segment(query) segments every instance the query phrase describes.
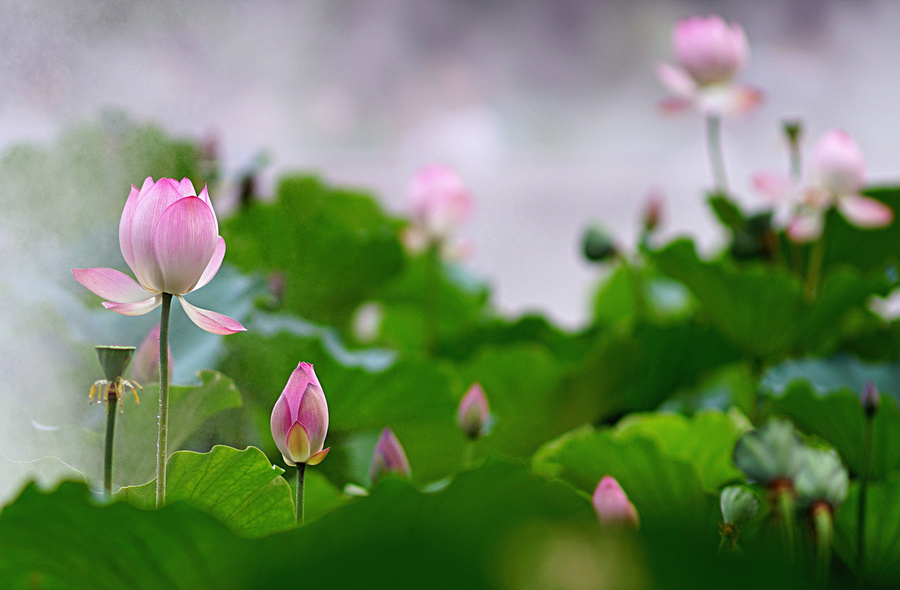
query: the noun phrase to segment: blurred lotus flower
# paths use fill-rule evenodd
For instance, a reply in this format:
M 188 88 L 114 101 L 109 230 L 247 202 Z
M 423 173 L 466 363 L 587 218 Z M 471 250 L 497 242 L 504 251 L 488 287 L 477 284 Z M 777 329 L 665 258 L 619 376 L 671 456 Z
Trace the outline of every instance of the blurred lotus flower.
M 755 189 L 779 209 L 779 217 L 786 218 L 788 236 L 795 242 L 807 242 L 816 240 L 821 235 L 825 213 L 833 204 L 848 222 L 862 228 L 884 227 L 893 221 L 893 210 L 877 200 L 860 195 L 865 175 L 865 160 L 856 142 L 844 130 L 834 129 L 827 132 L 814 146 L 809 163 L 809 182 L 805 185 L 778 173 L 759 173 L 752 178 Z
M 759 499 L 754 492 L 747 488 L 737 485 L 733 485 L 723 489 L 720 495 L 720 507 L 722 514 L 724 523 L 740 527 L 742 527 L 750 521 L 757 513 L 760 507 Z
M 408 249 L 415 252 L 423 250 L 433 243 L 438 243 L 445 254 L 457 257 L 464 257 L 471 249 L 470 245 L 455 246 L 448 242 L 453 232 L 471 215 L 473 207 L 473 198 L 456 172 L 448 166 L 434 164 L 419 169 L 413 177 L 408 188 L 408 197 L 413 226 L 404 233 L 403 240 Z
M 795 479 L 795 487 L 797 498 L 797 506 L 802 509 L 811 507 L 818 502 L 824 502 L 830 506 L 832 511 L 842 504 L 846 498 L 849 490 L 849 476 L 848 471 L 837 454 L 834 450 L 806 448 L 803 455 L 804 459 L 800 470 Z
M 386 474 L 394 473 L 403 477 L 408 477 L 410 473 L 410 465 L 404 449 L 390 428 L 384 428 L 375 448 L 369 472 L 370 481 L 373 483 Z
M 620 525 L 628 527 L 638 528 L 639 524 L 638 513 L 616 480 L 611 476 L 607 475 L 602 478 L 594 492 L 592 498 L 594 508 L 599 520 L 602 525 Z
M 323 449 L 329 419 L 327 402 L 312 365 L 302 361 L 293 372 L 284 390 L 274 406 L 270 423 L 273 438 L 286 463 L 291 466 L 303 463 L 315 466 L 324 459 L 331 447 Z
M 678 112 L 694 104 L 705 115 L 744 114 L 751 111 L 760 104 L 763 95 L 759 89 L 734 84 L 733 79 L 747 61 L 749 50 L 745 33 L 740 25 L 727 23 L 716 14 L 705 17 L 694 17 L 681 20 L 677 23 L 673 32 L 673 47 L 678 66 L 659 64 L 657 70 L 658 79 L 674 96 L 664 101 L 661 105 L 666 113 Z
M 140 190 L 133 186 L 124 208 L 119 227 L 120 246 L 124 259 L 137 278 L 137 282 L 122 272 L 108 268 L 72 269 L 75 279 L 94 293 L 105 298 L 104 307 L 125 315 L 143 315 L 162 304 L 162 293 L 168 293 L 177 296 L 189 318 L 202 329 L 217 334 L 231 334 L 245 329 L 240 323 L 224 315 L 192 306 L 182 296 L 207 284 L 217 273 L 225 254 L 225 241 L 218 233 L 217 220 L 206 188 L 197 196 L 191 181 L 185 177 L 180 183 L 167 177 L 155 182 L 148 176 Z
M 489 432 L 492 420 L 487 399 L 480 383 L 475 383 L 469 389 L 459 404 L 457 415 L 457 423 L 465 435 L 474 440 L 484 436 Z
M 756 481 L 768 486 L 786 484 L 792 485 L 805 460 L 803 441 L 790 421 L 779 419 L 772 419 L 760 428 L 746 433 L 737 441 L 733 454 L 735 465 L 752 481 Z
M 159 351 L 160 325 L 156 324 L 149 332 L 138 348 L 131 366 L 131 377 L 139 382 L 146 383 L 159 381 L 160 376 L 159 369 L 160 356 Z M 171 375 L 173 368 L 173 364 L 171 348 L 169 345 L 168 350 L 169 374 Z

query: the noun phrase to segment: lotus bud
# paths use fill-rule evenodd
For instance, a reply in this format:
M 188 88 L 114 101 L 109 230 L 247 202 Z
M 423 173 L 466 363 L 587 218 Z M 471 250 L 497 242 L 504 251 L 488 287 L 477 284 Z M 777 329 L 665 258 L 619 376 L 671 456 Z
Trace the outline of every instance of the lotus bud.
M 637 511 L 615 479 L 608 475 L 602 478 L 594 492 L 592 498 L 594 508 L 601 525 L 610 525 L 639 528 L 639 517 Z
M 802 467 L 795 479 L 795 488 L 797 499 L 797 506 L 802 509 L 811 508 L 815 503 L 826 502 L 833 510 L 843 503 L 847 496 L 849 488 L 849 473 L 834 449 L 826 450 L 822 449 L 804 448 Z
M 586 259 L 590 261 L 599 263 L 608 261 L 613 258 L 618 254 L 618 250 L 613 240 L 608 233 L 602 228 L 596 225 L 592 225 L 586 232 L 583 239 L 583 252 Z
M 293 372 L 284 390 L 274 406 L 270 422 L 273 438 L 286 463 L 291 466 L 303 463 L 310 465 L 316 465 L 324 459 L 331 447 L 323 449 L 329 419 L 327 402 L 312 365 L 302 361 Z
M 738 527 L 742 527 L 750 521 L 758 512 L 760 505 L 759 500 L 755 493 L 746 487 L 740 486 L 728 486 L 722 490 L 720 497 L 720 506 L 724 522 L 728 525 L 732 525 Z
M 159 347 L 160 327 L 158 323 L 150 331 L 137 349 L 131 371 L 132 378 L 142 383 L 155 382 L 159 381 L 159 363 L 160 359 L 159 354 Z M 169 376 L 173 371 L 173 362 L 171 348 L 169 345 L 168 350 Z
M 711 15 L 707 17 L 694 17 L 681 20 L 676 26 L 673 33 L 673 44 L 677 62 L 699 85 L 729 82 L 745 63 L 749 52 L 747 39 L 743 29 L 739 24 L 727 24 L 719 15 Z
M 457 422 L 461 430 L 471 439 L 475 440 L 489 433 L 492 421 L 487 399 L 480 383 L 475 383 L 469 389 L 459 404 L 457 415 Z
M 410 465 L 404 449 L 390 428 L 385 428 L 382 432 L 375 447 L 369 472 L 369 476 L 372 483 L 391 472 L 405 478 L 410 475 Z
M 443 241 L 470 216 L 473 208 L 473 199 L 459 176 L 452 168 L 442 165 L 429 165 L 418 170 L 410 182 L 408 192 L 412 218 L 415 224 L 432 241 Z
M 773 419 L 760 428 L 743 435 L 736 444 L 733 455 L 736 466 L 751 480 L 760 482 L 768 486 L 793 482 L 803 463 L 803 443 L 793 425 L 787 420 Z
M 790 146 L 798 146 L 803 132 L 803 124 L 801 120 L 797 119 L 792 119 L 790 120 L 784 120 L 782 124 L 782 129 L 787 139 Z
M 654 191 L 648 196 L 644 207 L 643 216 L 643 228 L 645 233 L 651 233 L 657 229 L 661 222 L 663 216 L 664 202 L 662 195 L 658 192 Z
M 880 396 L 879 391 L 874 382 L 869 380 L 863 388 L 861 400 L 863 408 L 867 418 L 871 420 L 877 411 L 880 405 Z

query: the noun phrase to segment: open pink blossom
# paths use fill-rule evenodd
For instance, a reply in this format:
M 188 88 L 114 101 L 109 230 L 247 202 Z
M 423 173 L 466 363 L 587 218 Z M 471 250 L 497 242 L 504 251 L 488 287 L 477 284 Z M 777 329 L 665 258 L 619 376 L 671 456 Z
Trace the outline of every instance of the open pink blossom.
M 327 402 L 312 365 L 302 361 L 292 373 L 287 384 L 273 409 L 270 424 L 273 438 L 286 463 L 291 466 L 303 463 L 310 465 L 316 465 L 324 459 L 331 447 L 323 449 L 329 421 Z
M 227 316 L 190 305 L 182 296 L 206 285 L 219 270 L 225 253 L 225 241 L 218 233 L 218 224 L 206 187 L 197 195 L 191 181 L 186 178 L 179 181 L 163 177 L 155 183 L 149 176 L 140 190 L 133 186 L 125 205 L 119 225 L 119 241 L 123 257 L 137 278 L 137 282 L 122 272 L 108 268 L 72 269 L 75 279 L 94 293 L 108 300 L 103 303 L 104 307 L 125 315 L 143 315 L 161 305 L 163 292 L 177 296 L 189 318 L 202 329 L 217 334 L 229 334 L 246 330 L 239 322 Z
M 661 103 L 663 110 L 670 113 L 678 112 L 694 104 L 704 115 L 747 114 L 760 104 L 763 95 L 759 89 L 735 84 L 733 79 L 747 61 L 749 53 L 747 38 L 741 25 L 727 23 L 716 14 L 705 17 L 694 17 L 681 20 L 676 25 L 673 32 L 673 46 L 677 65 L 661 63 L 656 69 L 660 82 L 674 95 Z
M 613 476 L 606 475 L 601 479 L 592 496 L 592 502 L 601 525 L 617 525 L 635 528 L 639 527 L 639 519 L 637 511 Z
M 852 224 L 862 228 L 884 227 L 893 221 L 893 212 L 891 208 L 874 199 L 861 195 L 865 177 L 865 160 L 859 147 L 849 134 L 838 128 L 825 133 L 813 148 L 809 161 L 809 183 L 802 184 L 781 174 L 765 172 L 756 174 L 753 178 L 753 187 L 776 207 L 778 217 L 783 218 L 790 238 L 798 243 L 813 241 L 821 235 L 825 214 L 832 205 Z
M 386 474 L 392 473 L 408 478 L 410 471 L 410 465 L 405 451 L 396 436 L 390 428 L 384 428 L 376 444 L 369 470 L 370 479 L 372 483 Z
M 477 439 L 485 435 L 489 432 L 492 421 L 487 399 L 480 383 L 475 383 L 469 389 L 459 404 L 457 415 L 457 424 L 466 436 L 472 439 Z

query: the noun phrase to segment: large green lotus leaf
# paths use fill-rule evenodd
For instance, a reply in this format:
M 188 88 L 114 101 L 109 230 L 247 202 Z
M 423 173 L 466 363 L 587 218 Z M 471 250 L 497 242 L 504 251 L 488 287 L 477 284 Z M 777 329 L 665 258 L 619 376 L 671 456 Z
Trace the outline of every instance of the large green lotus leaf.
M 785 390 L 789 384 L 796 380 L 808 381 L 818 392 L 825 392 L 843 388 L 861 392 L 868 382 L 872 380 L 882 393 L 893 395 L 896 400 L 900 401 L 900 389 L 897 385 L 900 381 L 900 362 L 877 363 L 867 362 L 849 355 L 840 355 L 826 358 L 809 358 L 789 360 L 769 368 L 763 376 L 761 383 L 762 390 L 776 396 Z
M 594 422 L 616 417 L 627 412 L 652 410 L 680 389 L 694 385 L 708 372 L 720 366 L 740 360 L 740 353 L 727 341 L 713 330 L 690 323 L 674 323 L 663 325 L 640 323 L 628 332 L 616 331 L 601 333 L 592 351 L 586 355 L 580 367 L 571 370 L 565 380 L 564 388 L 573 399 L 580 400 L 593 398 L 596 404 L 592 412 L 584 415 L 582 421 Z
M 900 474 L 894 472 L 889 477 L 869 484 L 866 501 L 865 530 L 865 580 L 873 586 L 895 588 L 900 586 Z M 860 487 L 858 481 L 851 485 L 847 500 L 837 511 L 835 517 L 835 551 L 853 570 L 857 569 L 859 549 L 858 544 L 858 529 L 857 525 Z
M 833 350 L 837 334 L 835 325 L 849 312 L 863 307 L 872 294 L 885 294 L 887 285 L 881 278 L 864 279 L 858 271 L 845 267 L 836 268 L 826 277 L 813 304 L 806 300 L 800 280 L 782 268 L 756 263 L 749 263 L 739 267 L 731 265 L 726 261 L 706 262 L 700 260 L 691 241 L 680 240 L 655 253 L 654 260 L 662 271 L 685 284 L 699 301 L 703 313 L 723 334 L 747 353 L 761 360 L 775 359 L 799 350 Z
M 228 261 L 246 272 L 265 272 L 281 285 L 280 307 L 314 321 L 345 328 L 355 308 L 381 285 L 401 271 L 403 264 L 403 252 L 397 236 L 399 224 L 385 215 L 374 198 L 366 194 L 329 188 L 315 178 L 291 176 L 282 179 L 277 188 L 277 200 L 272 203 L 255 203 L 223 222 L 221 232 L 229 246 Z
M 836 449 L 855 475 L 860 472 L 863 434 L 865 419 L 859 395 L 850 389 L 823 391 L 816 390 L 807 381 L 794 381 L 783 391 L 770 393 L 767 399 L 769 412 L 789 416 L 802 431 L 820 436 L 830 442 Z M 900 468 L 900 447 L 896 443 L 900 438 L 900 412 L 893 397 L 882 394 L 880 407 L 874 418 L 873 429 L 873 446 L 871 458 L 871 478 L 879 479 Z
M 865 194 L 883 202 L 892 208 L 895 213 L 894 220 L 890 225 L 883 228 L 873 228 L 867 229 L 859 228 L 849 223 L 834 210 L 830 211 L 826 219 L 824 234 L 825 246 L 825 267 L 848 264 L 865 271 L 879 270 L 890 264 L 896 265 L 898 255 L 897 246 L 900 241 L 900 187 L 874 187 L 866 190 Z
M 667 453 L 656 439 L 638 435 L 620 436 L 608 429 L 598 430 L 588 427 L 583 427 L 548 443 L 535 454 L 533 461 L 536 471 L 565 481 L 587 494 L 592 494 L 602 477 L 610 474 L 618 481 L 639 513 L 642 528 L 655 532 L 676 528 L 684 530 L 686 534 L 704 536 L 714 542 L 718 512 L 717 496 L 706 491 L 696 463 Z
M 684 286 L 654 271 L 647 265 L 637 266 L 631 263 L 624 263 L 615 267 L 600 285 L 594 298 L 594 322 L 599 326 L 613 326 L 632 323 L 639 314 L 645 319 L 649 317 L 659 321 L 685 318 L 692 308 L 692 299 Z
M 271 465 L 264 453 L 252 446 L 244 450 L 218 445 L 206 454 L 180 450 L 169 457 L 167 464 L 166 499 L 168 503 L 182 501 L 215 517 L 243 536 L 258 537 L 289 528 L 295 525 L 294 503 L 290 487 L 281 475 L 284 471 L 279 467 Z M 139 507 L 150 508 L 155 506 L 155 480 L 141 486 L 122 488 L 117 495 Z
M 757 379 L 751 363 L 743 361 L 721 366 L 713 370 L 696 384 L 682 388 L 668 400 L 659 406 L 660 411 L 673 412 L 690 415 L 705 409 L 714 409 L 722 411 L 735 407 L 746 415 L 751 415 L 755 412 L 757 400 Z
M 95 502 L 83 484 L 65 482 L 53 493 L 44 493 L 34 484 L 29 485 L 14 502 L 4 508 L 0 520 L 0 586 L 7 588 L 37 588 L 80 590 L 93 590 L 99 588 L 172 589 L 238 589 L 250 587 L 257 578 L 253 568 L 259 569 L 259 556 L 249 552 L 251 544 L 211 517 L 180 503 L 168 506 L 163 511 L 146 511 L 122 502 L 102 507 Z

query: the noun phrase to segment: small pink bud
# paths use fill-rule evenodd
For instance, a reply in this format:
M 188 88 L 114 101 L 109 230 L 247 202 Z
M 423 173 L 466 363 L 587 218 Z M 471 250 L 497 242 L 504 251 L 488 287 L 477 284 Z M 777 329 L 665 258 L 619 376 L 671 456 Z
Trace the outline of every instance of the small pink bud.
M 413 221 L 430 239 L 444 240 L 471 215 L 473 207 L 472 197 L 457 173 L 452 169 L 443 165 L 429 165 L 418 170 L 410 182 L 408 193 Z
M 676 58 L 679 63 L 699 85 L 729 82 L 745 63 L 749 52 L 746 36 L 742 27 L 737 24 L 729 24 L 716 14 L 705 17 L 695 17 L 681 20 L 676 26 L 673 33 L 673 42 Z
M 810 163 L 810 172 L 813 184 L 836 196 L 856 194 L 863 185 L 866 165 L 862 152 L 851 136 L 841 129 L 834 129 L 827 132 L 813 147 Z
M 635 528 L 639 528 L 639 518 L 637 512 L 616 480 L 611 476 L 607 475 L 602 478 L 594 492 L 592 499 L 594 507 L 601 525 L 618 525 Z
M 322 389 L 311 364 L 302 361 L 293 372 L 284 390 L 274 406 L 270 422 L 273 438 L 286 463 L 292 466 L 301 463 L 316 465 L 324 459 L 331 447 L 323 449 L 329 419 L 327 403 Z
M 131 375 L 134 380 L 140 383 L 159 382 L 159 363 L 160 359 L 159 348 L 160 327 L 157 323 L 148 333 L 135 354 L 133 362 L 131 366 Z M 171 346 L 168 346 L 169 375 L 171 376 L 173 372 L 173 364 Z
M 410 473 L 409 461 L 401 444 L 390 428 L 385 428 L 382 432 L 374 451 L 369 473 L 372 484 L 385 474 L 394 473 L 403 477 L 408 477 Z
M 461 430 L 471 439 L 477 439 L 488 434 L 492 420 L 486 396 L 480 383 L 475 383 L 469 389 L 459 404 L 457 416 L 457 422 Z
M 869 380 L 865 385 L 862 391 L 861 402 L 866 415 L 869 419 L 873 418 L 875 414 L 878 410 L 880 405 L 880 396 L 878 388 L 873 381 Z
M 643 216 L 643 224 L 645 232 L 650 233 L 654 231 L 660 224 L 663 217 L 664 205 L 664 200 L 660 191 L 653 191 L 647 198 L 644 209 Z

